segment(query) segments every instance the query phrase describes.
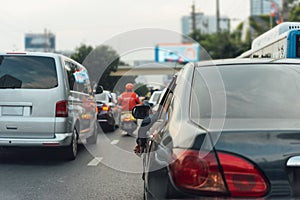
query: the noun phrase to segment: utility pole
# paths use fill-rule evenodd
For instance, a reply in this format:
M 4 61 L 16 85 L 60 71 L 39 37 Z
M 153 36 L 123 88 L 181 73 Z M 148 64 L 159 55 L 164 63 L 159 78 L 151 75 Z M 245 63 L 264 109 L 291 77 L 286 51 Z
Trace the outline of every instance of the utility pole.
M 44 52 L 48 52 L 48 33 L 46 27 L 44 30 L 44 42 L 43 40 L 44 44 Z
M 192 23 L 192 30 L 194 34 L 196 30 L 196 19 L 195 6 L 195 2 L 193 2 L 191 15 Z
M 219 0 L 216 0 L 216 18 L 217 32 L 219 35 L 220 31 L 220 17 L 219 4 Z

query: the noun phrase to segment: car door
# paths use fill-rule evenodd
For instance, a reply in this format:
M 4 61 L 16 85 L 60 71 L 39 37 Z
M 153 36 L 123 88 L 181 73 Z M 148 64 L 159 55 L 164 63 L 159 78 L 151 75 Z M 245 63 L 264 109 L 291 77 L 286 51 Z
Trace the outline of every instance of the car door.
M 157 159 L 157 153 L 164 152 L 165 148 L 162 146 L 161 142 L 164 135 L 165 128 L 171 114 L 170 105 L 174 97 L 173 92 L 175 88 L 176 84 L 176 76 L 170 84 L 159 103 L 160 104 L 158 110 L 156 119 L 152 123 L 152 125 L 148 132 L 149 136 L 146 152 L 147 152 L 144 161 L 144 172 L 147 180 L 148 172 L 150 172 L 154 171 L 158 169 L 163 166 L 158 166 L 156 162 L 151 162 Z M 147 188 L 147 181 L 146 181 L 145 185 Z
M 80 124 L 80 133 L 90 132 L 91 128 L 94 127 L 96 112 L 96 105 L 95 100 L 92 94 L 92 89 L 91 89 L 88 75 L 86 69 L 79 65 L 74 62 L 65 59 L 65 68 L 67 72 L 70 90 L 69 99 L 69 110 L 72 117 L 73 115 L 74 121 L 79 120 Z

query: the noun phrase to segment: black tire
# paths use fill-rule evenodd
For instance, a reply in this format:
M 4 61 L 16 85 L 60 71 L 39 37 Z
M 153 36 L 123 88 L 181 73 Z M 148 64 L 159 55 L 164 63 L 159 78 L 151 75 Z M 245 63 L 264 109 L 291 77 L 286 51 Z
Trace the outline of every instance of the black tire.
M 74 128 L 72 138 L 71 144 L 69 146 L 65 147 L 64 152 L 65 158 L 68 160 L 75 160 L 77 156 L 78 150 L 78 136 L 76 128 Z
M 109 132 L 114 132 L 116 129 L 116 125 L 114 124 L 112 125 L 111 125 L 109 129 L 111 131 Z
M 96 144 L 97 143 L 97 139 L 98 133 L 97 124 L 95 124 L 94 131 L 93 135 L 87 138 L 86 141 L 88 144 Z
M 111 125 L 107 124 L 103 124 L 102 126 L 101 124 L 101 127 L 104 133 L 110 132 L 114 132 L 116 127 L 115 124 Z

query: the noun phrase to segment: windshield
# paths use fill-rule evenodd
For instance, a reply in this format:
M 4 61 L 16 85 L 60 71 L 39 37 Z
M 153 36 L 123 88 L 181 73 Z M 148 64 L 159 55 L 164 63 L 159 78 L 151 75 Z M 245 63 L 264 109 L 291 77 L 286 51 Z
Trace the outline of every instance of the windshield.
M 193 119 L 210 118 L 213 116 L 217 118 L 222 117 L 224 113 L 220 113 L 212 108 L 212 101 L 218 102 L 223 100 L 221 98 L 211 99 L 211 95 L 215 97 L 224 92 L 222 88 L 225 88 L 226 104 L 226 118 L 265 118 L 263 119 L 276 118 L 281 119 L 300 118 L 300 66 L 284 65 L 281 66 L 273 64 L 271 65 L 258 65 L 232 66 L 220 67 L 218 68 L 223 81 L 224 87 L 219 87 L 207 85 L 205 79 L 201 74 L 215 69 L 207 67 L 197 69 L 194 76 L 191 106 L 191 115 Z
M 55 63 L 54 58 L 31 56 L 0 56 L 0 89 L 11 88 L 34 89 L 47 89 L 55 87 L 58 85 L 57 78 Z
M 153 93 L 153 97 L 150 99 L 154 102 L 157 102 L 160 96 L 161 92 L 159 93 Z

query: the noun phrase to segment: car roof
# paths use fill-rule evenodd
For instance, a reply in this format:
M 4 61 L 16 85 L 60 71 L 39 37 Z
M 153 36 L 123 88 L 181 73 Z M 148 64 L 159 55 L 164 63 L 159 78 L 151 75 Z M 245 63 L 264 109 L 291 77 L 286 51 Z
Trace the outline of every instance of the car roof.
M 300 64 L 300 59 L 290 59 L 292 58 L 286 59 L 279 59 L 261 58 L 256 58 L 258 59 L 252 58 L 236 58 L 232 59 L 223 59 L 217 60 L 201 61 L 193 64 L 197 67 L 206 66 L 231 65 L 240 64 L 263 64 L 272 63 L 291 64 Z
M 26 55 L 33 56 L 45 56 L 49 57 L 64 56 L 61 54 L 49 52 L 28 52 L 24 51 L 22 52 L 0 52 L 0 55 L 18 55 L 22 56 Z

